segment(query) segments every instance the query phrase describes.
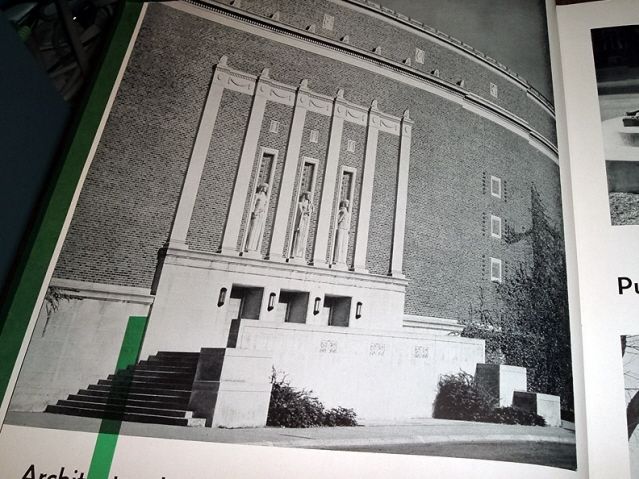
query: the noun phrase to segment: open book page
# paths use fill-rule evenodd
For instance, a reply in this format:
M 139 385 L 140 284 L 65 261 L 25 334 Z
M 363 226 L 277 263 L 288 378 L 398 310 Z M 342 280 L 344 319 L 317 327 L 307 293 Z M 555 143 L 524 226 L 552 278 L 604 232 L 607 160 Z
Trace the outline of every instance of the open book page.
M 127 5 L 121 24 L 131 25 L 117 40 L 126 44 L 107 103 L 24 345 L 25 353 L 3 405 L 0 456 L 6 478 L 79 478 L 286 477 L 418 477 L 431 476 L 584 478 L 583 423 L 579 419 L 580 374 L 572 374 L 579 328 L 570 328 L 566 275 L 566 252 L 561 178 L 544 2 L 512 1 L 500 9 L 434 0 L 419 5 L 389 0 L 385 6 L 361 0 L 287 2 L 247 0 L 189 1 Z
M 637 208 L 639 149 L 636 145 L 637 129 L 636 111 L 639 107 L 639 94 L 636 54 L 638 46 L 639 5 L 634 1 L 611 1 L 558 7 L 559 40 L 566 109 L 570 170 L 579 279 L 579 302 L 583 332 L 584 370 L 590 477 L 639 477 L 639 438 L 635 431 L 637 420 L 637 332 L 637 275 L 639 260 L 632 252 L 639 239 Z

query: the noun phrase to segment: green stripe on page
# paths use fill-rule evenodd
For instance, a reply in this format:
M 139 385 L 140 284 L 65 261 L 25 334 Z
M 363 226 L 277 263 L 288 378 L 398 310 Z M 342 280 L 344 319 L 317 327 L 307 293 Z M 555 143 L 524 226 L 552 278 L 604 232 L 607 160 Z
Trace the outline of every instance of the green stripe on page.
M 92 457 L 87 478 L 90 479 L 108 479 L 117 443 L 121 425 L 121 421 L 105 419 L 102 420 Z M 131 316 L 129 318 L 117 361 L 116 370 L 120 370 L 137 363 L 139 356 L 147 322 L 147 317 Z

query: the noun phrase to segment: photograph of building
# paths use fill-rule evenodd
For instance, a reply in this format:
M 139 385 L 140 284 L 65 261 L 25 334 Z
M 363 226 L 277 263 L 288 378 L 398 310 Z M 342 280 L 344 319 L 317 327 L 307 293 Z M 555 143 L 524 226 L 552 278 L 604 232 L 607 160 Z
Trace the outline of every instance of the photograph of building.
M 559 409 L 572 410 L 570 359 L 563 256 L 561 196 L 553 103 L 517 73 L 467 44 L 394 10 L 363 0 L 279 1 L 275 0 L 189 1 L 146 4 L 128 61 L 89 166 L 10 405 L 8 421 L 19 422 L 17 412 L 103 417 L 118 413 L 126 421 L 227 428 L 265 426 L 274 370 L 294 387 L 310 390 L 328 407 L 352 408 L 361 424 L 398 423 L 431 417 L 440 378 L 463 371 L 496 380 L 499 406 L 511 406 L 514 392 L 525 393 L 547 424 L 560 425 Z M 124 376 L 113 373 L 129 319 L 146 318 L 140 361 Z M 564 365 L 559 375 L 542 366 L 534 368 L 507 347 L 522 350 L 529 326 L 539 337 L 557 330 L 561 350 L 540 349 L 535 359 Z M 546 302 L 528 285 L 545 274 L 558 283 L 553 301 Z M 130 401 L 109 400 L 126 381 Z M 516 325 L 512 342 L 505 337 L 505 320 Z M 499 335 L 499 346 L 488 344 Z
M 639 58 L 635 50 L 639 42 L 639 26 L 628 26 L 604 28 L 592 30 L 593 51 L 595 61 L 604 146 L 608 184 L 611 220 L 613 225 L 639 225 L 639 115 Z

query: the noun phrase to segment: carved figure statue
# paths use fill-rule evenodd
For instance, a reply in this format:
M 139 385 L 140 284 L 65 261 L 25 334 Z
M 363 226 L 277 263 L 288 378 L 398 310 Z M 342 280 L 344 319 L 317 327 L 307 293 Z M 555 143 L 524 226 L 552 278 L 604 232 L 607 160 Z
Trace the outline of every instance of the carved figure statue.
M 254 205 L 251 214 L 246 242 L 244 251 L 249 252 L 254 252 L 258 250 L 260 242 L 263 232 L 266 219 L 269 186 L 267 183 L 263 183 L 258 186 L 254 200 Z
M 292 252 L 292 257 L 297 258 L 304 258 L 305 256 L 308 236 L 310 225 L 310 220 L 313 210 L 313 206 L 310 200 L 310 196 L 308 192 L 304 192 L 300 196 L 298 203 L 296 222 L 296 227 L 294 232 L 294 236 Z
M 345 265 L 346 261 L 349 241 L 349 234 L 351 223 L 351 214 L 349 210 L 349 200 L 341 200 L 337 218 L 337 229 L 334 256 L 334 264 Z

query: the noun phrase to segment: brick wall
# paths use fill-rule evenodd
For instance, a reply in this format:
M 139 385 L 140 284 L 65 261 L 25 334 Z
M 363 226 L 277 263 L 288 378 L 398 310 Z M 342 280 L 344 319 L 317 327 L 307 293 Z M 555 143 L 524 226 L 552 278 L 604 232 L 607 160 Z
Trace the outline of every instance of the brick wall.
M 243 140 L 248 121 L 248 112 L 251 106 L 251 98 L 247 95 L 225 90 L 223 94 L 203 172 L 195 204 L 191 223 L 186 240 L 192 249 L 210 251 L 217 251 L 221 248 L 223 234 L 240 157 Z
M 316 34 L 338 41 L 348 34 L 349 44 L 371 53 L 377 46 L 381 47 L 381 56 L 399 62 L 403 62 L 410 57 L 412 69 L 428 73 L 435 69 L 440 69 L 441 78 L 453 82 L 464 79 L 466 89 L 505 108 L 529 122 L 532 126 L 549 139 L 555 142 L 554 122 L 545 110 L 527 96 L 526 91 L 488 65 L 452 46 L 443 44 L 441 40 L 425 37 L 408 28 L 403 28 L 379 15 L 363 13 L 361 9 L 327 0 L 286 1 L 278 0 L 243 0 L 239 9 L 265 17 L 270 17 L 277 10 L 280 22 L 303 30 L 312 24 L 316 24 Z M 322 28 L 324 13 L 333 16 L 334 22 L 332 31 Z M 424 64 L 416 63 L 415 56 L 417 47 L 425 52 Z M 490 83 L 496 84 L 498 91 L 498 98 L 490 95 Z M 550 84 L 538 87 L 544 90 L 548 96 L 552 95 Z M 225 0 L 220 3 L 231 3 Z
M 133 52 L 87 177 L 54 274 L 59 277 L 121 285 L 149 287 L 154 274 L 157 252 L 167 239 L 212 72 L 212 64 L 208 62 L 193 64 L 191 68 L 174 68 L 185 63 L 184 52 L 179 44 L 158 38 L 164 44 L 159 53 L 152 42 L 143 42 Z M 141 26 L 140 39 L 156 39 L 157 25 L 152 20 Z
M 380 131 L 378 139 L 378 144 L 369 231 L 369 237 L 367 249 L 367 268 L 371 273 L 385 275 L 390 272 L 390 266 L 397 184 L 400 138 Z
M 496 284 L 490 281 L 489 261 L 491 256 L 501 259 L 506 269 L 504 275 L 512 274 L 518 264 L 530 260 L 530 248 L 525 242 L 507 246 L 503 241 L 491 237 L 488 223 L 491 213 L 500 217 L 518 232 L 530 226 L 530 189 L 533 182 L 540 192 L 551 219 L 561 226 L 561 215 L 558 167 L 539 153 L 531 150 L 527 141 L 514 136 L 506 136 L 500 127 L 459 109 L 448 109 L 446 114 L 440 116 L 436 126 L 413 129 L 413 143 L 428 144 L 427 149 L 416 152 L 411 159 L 405 251 L 405 272 L 410 282 L 406 302 L 406 313 L 455 318 L 467 315 L 470 307 L 478 307 L 481 292 L 488 306 L 496 302 Z M 505 193 L 500 200 L 491 196 L 489 182 L 484 189 L 483 178 L 492 176 L 500 177 Z M 462 123 L 465 128 L 454 128 Z
M 396 83 L 386 77 L 183 13 L 161 4 L 150 4 L 135 48 L 101 140 L 55 273 L 57 277 L 126 285 L 150 287 L 158 248 L 166 241 L 213 67 L 222 54 L 228 54 L 231 67 L 257 75 L 266 66 L 274 79 L 296 86 L 305 77 L 313 91 L 333 96 L 339 86 L 345 89 L 347 99 L 364 106 L 378 98 L 380 110 L 399 116 L 408 106 L 414 121 L 409 179 L 404 268 L 409 281 L 405 312 L 451 318 L 464 316 L 481 291 L 494 298 L 494 286 L 487 277 L 486 258 L 497 255 L 513 269 L 517 261 L 529 258 L 525 243 L 507 247 L 486 234 L 486 220 L 492 211 L 516 227 L 525 227 L 530 221 L 530 185 L 534 182 L 555 223 L 561 221 L 558 167 L 528 144 L 527 140 L 440 97 Z M 247 119 L 240 114 L 249 110 L 250 96 L 225 92 L 221 112 L 222 121 L 216 125 L 189 235 L 193 248 L 217 251 L 229 196 L 228 178 L 233 178 Z M 388 218 L 396 181 L 398 138 L 382 133 L 379 144 L 367 263 L 372 273 L 387 274 L 392 221 Z M 314 238 L 330 124 L 327 117 L 308 113 L 300 153 L 319 160 L 309 246 Z M 507 198 L 497 203 L 482 188 L 485 175 L 501 176 L 507 191 Z M 264 125 L 267 129 L 270 115 L 282 116 L 280 129 L 287 120 L 268 104 Z M 274 147 L 280 149 L 279 163 L 284 162 L 285 134 Z M 319 143 L 308 143 L 310 128 L 319 130 Z

